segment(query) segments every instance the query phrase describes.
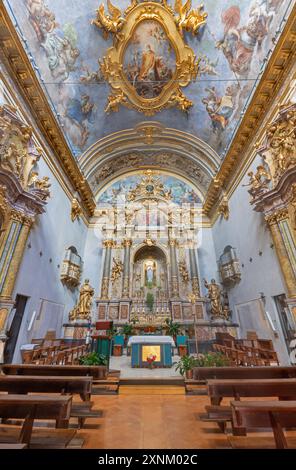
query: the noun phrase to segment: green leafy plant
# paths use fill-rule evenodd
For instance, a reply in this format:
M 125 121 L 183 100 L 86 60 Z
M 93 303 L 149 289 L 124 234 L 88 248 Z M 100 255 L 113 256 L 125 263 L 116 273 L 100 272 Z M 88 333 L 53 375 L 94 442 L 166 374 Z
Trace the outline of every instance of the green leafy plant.
M 133 335 L 134 331 L 134 325 L 130 323 L 126 323 L 125 325 L 124 323 L 122 330 L 122 334 L 126 335 L 124 336 L 129 336 Z
M 146 304 L 150 311 L 154 310 L 153 309 L 154 301 L 154 297 L 152 293 L 148 292 L 146 298 Z
M 113 338 L 115 336 L 119 334 L 117 329 L 113 324 L 112 326 L 108 331 L 107 329 L 107 334 L 108 336 Z
M 196 359 L 196 367 L 220 367 L 229 366 L 230 362 L 228 358 L 224 355 L 221 353 L 214 352 L 210 352 L 206 354 L 200 354 Z
M 108 360 L 106 356 L 105 355 L 96 353 L 97 352 L 93 352 L 81 357 L 79 360 L 79 364 L 82 365 L 103 365 L 107 366 L 108 362 Z
M 186 355 L 184 356 L 182 356 L 179 361 L 176 365 L 176 371 L 179 370 L 180 374 L 183 376 L 189 371 L 193 369 L 193 367 L 196 367 L 197 363 L 197 358 L 193 357 L 195 356 L 190 356 Z
M 176 338 L 176 336 L 180 333 L 181 327 L 180 323 L 174 322 L 170 319 L 166 319 L 165 322 L 166 323 L 166 327 L 165 328 L 168 335 L 173 337 Z

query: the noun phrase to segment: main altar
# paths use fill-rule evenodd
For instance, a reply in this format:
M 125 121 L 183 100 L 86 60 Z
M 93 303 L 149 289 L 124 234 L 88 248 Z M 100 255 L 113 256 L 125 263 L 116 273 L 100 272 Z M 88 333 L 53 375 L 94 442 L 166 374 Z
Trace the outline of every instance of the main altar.
M 96 320 L 103 321 L 109 320 L 119 327 L 127 323 L 132 323 L 137 334 L 150 333 L 165 335 L 167 319 L 180 323 L 187 332 L 191 328 L 192 335 L 196 334 L 196 324 L 202 341 L 214 339 L 216 331 L 228 331 L 234 335 L 231 321 L 229 321 L 230 313 L 223 299 L 222 291 L 217 284 L 204 284 L 209 293 L 208 297 L 202 295 L 199 269 L 198 240 L 202 225 L 201 196 L 188 182 L 181 183 L 172 176 L 165 176 L 162 172 L 147 169 L 113 185 L 98 196 L 99 218 L 98 226 L 102 234 L 103 259 L 100 295 L 96 300 Z M 214 317 L 211 313 L 211 308 L 215 304 L 209 300 L 216 295 Z
M 131 349 L 131 367 L 151 367 L 151 357 L 153 360 L 153 366 L 158 367 L 172 367 L 172 349 L 175 345 L 173 338 L 169 336 L 146 335 L 142 336 L 132 336 L 129 340 L 128 345 Z

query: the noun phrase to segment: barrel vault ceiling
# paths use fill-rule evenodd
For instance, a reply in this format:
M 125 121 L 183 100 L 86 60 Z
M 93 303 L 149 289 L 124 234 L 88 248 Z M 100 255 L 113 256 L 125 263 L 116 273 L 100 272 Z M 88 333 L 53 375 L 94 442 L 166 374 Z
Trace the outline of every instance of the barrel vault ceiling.
M 124 170 L 125 156 L 133 169 L 154 165 L 177 173 L 181 172 L 183 177 L 198 181 L 201 193 L 205 194 L 228 150 L 285 25 L 294 2 L 293 0 L 203 0 L 204 11 L 208 14 L 205 25 L 201 27 L 197 35 L 185 33 L 186 42 L 200 60 L 197 78 L 186 87 L 186 96 L 194 104 L 187 113 L 175 108 L 165 109 L 150 117 L 132 109 L 121 106 L 117 112 L 105 113 L 106 103 L 110 88 L 103 77 L 98 64 L 112 44 L 112 37 L 104 38 L 102 31 L 91 22 L 96 16 L 96 11 L 103 0 L 4 0 L 4 4 L 45 93 L 50 106 L 74 156 L 91 184 L 95 194 L 105 178 L 116 177 Z M 130 4 L 129 0 L 113 0 L 114 5 L 124 11 Z M 200 2 L 192 0 L 192 8 L 197 8 Z M 142 136 L 144 148 L 139 145 Z M 172 143 L 175 136 L 177 144 Z M 182 168 L 182 157 L 185 163 Z

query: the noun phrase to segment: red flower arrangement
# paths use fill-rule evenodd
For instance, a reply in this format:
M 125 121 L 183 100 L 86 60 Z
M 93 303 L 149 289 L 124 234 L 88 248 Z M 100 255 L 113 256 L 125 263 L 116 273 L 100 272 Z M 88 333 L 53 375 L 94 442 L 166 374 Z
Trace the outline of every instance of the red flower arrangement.
M 155 355 L 152 354 L 148 355 L 146 359 L 151 369 L 153 367 L 154 363 L 155 362 L 157 357 L 156 356 L 156 355 Z

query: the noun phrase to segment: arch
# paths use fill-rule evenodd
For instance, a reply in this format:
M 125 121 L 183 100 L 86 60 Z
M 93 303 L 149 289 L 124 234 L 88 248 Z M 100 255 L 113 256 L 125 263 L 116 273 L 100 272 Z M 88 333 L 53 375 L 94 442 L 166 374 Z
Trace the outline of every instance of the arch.
M 164 259 L 167 263 L 167 255 L 163 249 L 158 245 L 149 246 L 145 245 L 141 245 L 133 254 L 133 262 L 135 262 L 139 260 L 143 256 L 149 256 L 149 254 L 158 253 L 162 259 Z
M 167 128 L 155 121 L 141 123 L 133 129 L 126 129 L 109 135 L 99 140 L 80 156 L 79 164 L 93 191 L 97 193 L 104 186 L 117 177 L 123 175 L 128 170 L 142 170 L 146 168 L 168 171 L 190 181 L 204 196 L 213 178 L 217 173 L 222 160 L 217 153 L 206 143 L 192 134 L 175 129 Z

